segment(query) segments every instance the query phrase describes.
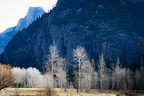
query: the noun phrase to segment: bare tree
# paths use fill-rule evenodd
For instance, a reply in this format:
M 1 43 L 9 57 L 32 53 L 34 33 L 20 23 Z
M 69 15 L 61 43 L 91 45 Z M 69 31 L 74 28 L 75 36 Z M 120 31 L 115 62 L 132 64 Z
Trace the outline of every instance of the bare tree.
M 77 76 L 78 78 L 78 92 L 81 92 L 81 76 L 82 72 L 81 74 L 81 68 L 83 59 L 86 59 L 85 49 L 83 47 L 79 46 L 75 49 L 77 50 L 74 50 L 73 56 L 74 58 L 74 62 L 75 60 L 78 64 L 78 74 L 75 74 L 79 76 Z
M 133 89 L 134 85 L 134 73 L 128 68 L 124 70 L 126 70 L 126 80 L 125 82 L 127 86 L 126 90 L 127 89 Z
M 121 82 L 118 83 L 120 83 L 119 86 L 120 84 L 120 89 L 127 89 L 127 80 L 126 79 L 127 75 L 126 72 L 127 74 L 127 69 L 126 68 L 122 68 L 120 72 L 120 78 Z
M 86 50 L 85 51 L 84 47 L 78 46 L 74 51 L 73 55 L 74 59 L 74 60 L 78 65 L 78 74 L 76 74 L 78 78 L 78 92 L 80 92 L 82 88 L 82 87 L 88 89 L 89 90 L 91 86 L 92 76 L 93 69 L 90 62 L 89 58 L 88 58 Z
M 115 71 L 114 69 L 115 76 L 114 74 L 116 85 L 116 89 L 120 89 L 121 76 L 121 70 L 122 68 L 120 66 L 120 61 L 118 57 L 116 64 Z
M 59 58 L 60 60 L 59 56 L 58 52 L 59 54 L 59 52 L 56 47 L 56 45 L 51 45 L 49 48 L 49 55 L 47 57 L 47 61 L 46 59 L 45 65 L 46 73 L 49 73 L 54 76 L 54 74 L 55 76 L 56 66 L 57 65 Z M 55 81 L 53 84 L 56 86 L 56 85 Z M 53 80 L 55 80 L 55 79 L 53 76 Z
M 45 62 L 45 66 L 44 66 L 46 70 L 46 73 L 48 73 L 52 75 L 53 77 L 53 79 L 55 82 L 52 83 L 56 86 L 57 86 L 56 80 L 55 80 L 54 75 L 56 75 L 56 71 L 57 71 L 56 65 L 57 65 L 60 58 L 58 52 L 59 54 L 59 52 L 56 47 L 56 45 L 51 45 L 49 48 L 49 55 L 47 56 L 47 60 Z
M 15 79 L 16 83 L 22 83 L 26 81 L 26 69 L 22 68 L 22 69 L 18 67 L 14 67 L 13 69 L 12 67 L 12 70 L 15 74 Z
M 144 67 L 141 65 L 140 69 L 137 69 L 135 73 L 135 79 L 137 88 L 143 90 L 144 88 L 144 82 L 143 84 L 144 78 Z
M 46 88 L 53 88 L 54 86 L 53 87 L 54 83 L 53 73 L 52 75 L 49 71 L 49 73 L 45 73 L 43 76 L 43 80 L 42 78 L 43 83 L 42 86 Z
M 41 73 L 38 69 L 30 67 L 30 69 L 29 67 L 26 71 L 26 76 L 27 86 L 34 88 L 37 87 L 41 87 L 42 81 L 42 77 Z
M 94 88 L 99 89 L 99 86 L 98 88 L 99 84 L 99 79 L 98 72 L 96 71 L 94 71 L 92 75 L 92 84 Z
M 62 88 L 66 88 L 67 82 L 67 77 L 65 63 L 65 59 L 59 59 L 59 60 L 56 66 L 56 73 L 55 71 L 57 81 L 58 85 L 57 83 L 58 87 Z
M 11 86 L 14 82 L 14 74 L 11 70 L 11 66 L 9 65 L 0 64 L 0 90 L 2 90 L 4 88 Z
M 115 89 L 114 88 L 115 82 L 115 67 L 113 62 L 111 65 L 111 90 Z
M 86 92 L 89 92 L 91 88 L 92 78 L 92 76 L 94 71 L 92 67 L 89 59 L 87 58 L 84 62 L 83 60 L 82 69 L 81 67 L 82 73 L 82 84 L 84 89 L 86 89 Z
M 109 83 L 108 70 L 106 66 L 106 62 L 105 62 L 103 54 L 102 53 L 99 59 L 98 70 L 100 85 L 100 89 L 109 89 Z M 106 85 L 107 85 L 107 86 L 106 87 Z
M 49 48 L 49 55 L 47 57 L 47 61 L 45 63 L 46 72 L 51 71 L 52 74 L 54 74 L 54 72 L 56 68 L 55 68 L 57 63 L 58 63 L 59 58 L 60 60 L 59 56 L 58 52 L 59 54 L 59 52 L 56 47 L 55 45 L 51 45 Z
M 114 82 L 113 87 L 115 86 L 115 89 L 118 89 L 116 90 L 121 89 L 127 89 L 126 78 L 126 69 L 121 67 L 121 64 L 119 59 L 118 57 L 116 64 L 116 65 L 113 71 L 112 70 L 113 74 L 112 72 L 113 76 L 112 74 L 113 78 L 112 76 L 113 80 L 113 84 Z
M 64 59 L 59 56 L 59 52 L 56 47 L 55 45 L 51 45 L 49 49 L 50 53 L 47 58 L 46 64 L 45 69 L 46 67 L 46 72 L 48 72 L 54 76 L 53 78 L 55 82 L 55 86 L 62 88 L 65 88 L 67 83 L 67 78 L 66 80 L 67 76 L 66 71 L 66 65 L 65 67 L 66 64 L 65 59 Z
M 141 71 L 141 82 L 143 82 L 144 80 L 144 67 L 141 63 L 140 73 Z M 144 83 L 142 83 L 141 88 L 143 91 L 144 89 Z

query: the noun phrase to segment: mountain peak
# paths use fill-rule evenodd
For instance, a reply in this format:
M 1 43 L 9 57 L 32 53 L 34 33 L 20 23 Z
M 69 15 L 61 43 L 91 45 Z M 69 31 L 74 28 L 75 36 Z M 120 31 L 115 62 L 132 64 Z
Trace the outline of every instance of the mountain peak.
M 40 7 L 29 7 L 28 11 L 26 16 L 31 16 L 35 14 L 36 13 L 40 14 L 38 13 L 44 13 L 44 10 Z
M 30 24 L 34 21 L 45 12 L 44 11 L 42 8 L 38 7 L 29 7 L 29 9 L 26 16 L 23 18 L 21 18 L 16 26 L 6 29 L 3 33 L 0 34 L 0 53 L 2 53 L 5 47 L 8 43 L 13 37 L 17 32 L 18 30 L 22 30 L 24 28 L 28 27 L 29 25 Z
M 16 30 L 16 31 L 23 30 L 21 29 L 28 27 L 35 19 L 36 21 L 36 18 L 41 16 L 45 11 L 40 7 L 29 7 L 29 9 L 26 16 L 25 17 L 20 19 L 17 25 Z

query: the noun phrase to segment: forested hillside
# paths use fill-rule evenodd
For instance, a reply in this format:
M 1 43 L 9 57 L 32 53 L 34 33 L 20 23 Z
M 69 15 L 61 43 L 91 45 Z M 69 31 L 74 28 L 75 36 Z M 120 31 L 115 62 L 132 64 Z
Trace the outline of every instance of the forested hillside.
M 94 59 L 97 63 L 99 56 L 103 53 L 106 61 L 108 64 L 116 61 L 118 57 L 124 66 L 135 64 L 139 63 L 141 58 L 143 58 L 144 53 L 143 48 L 144 50 L 144 14 L 143 9 L 144 11 L 144 5 L 141 1 L 125 0 L 69 0 L 59 0 L 56 7 L 48 13 L 45 14 L 34 22 L 27 28 L 16 34 L 6 47 L 4 51 L 1 55 L 0 61 L 4 63 L 9 63 L 15 66 L 26 67 L 33 66 L 41 69 L 46 57 L 49 53 L 49 46 L 54 43 L 60 51 L 60 56 L 67 58 L 68 62 L 72 62 L 72 52 L 76 47 L 78 45 L 84 46 L 87 52 L 90 59 Z

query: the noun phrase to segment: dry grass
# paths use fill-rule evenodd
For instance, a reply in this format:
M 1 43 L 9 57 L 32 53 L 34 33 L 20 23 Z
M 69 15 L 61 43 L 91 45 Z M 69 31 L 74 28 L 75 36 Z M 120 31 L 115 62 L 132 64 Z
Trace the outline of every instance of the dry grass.
M 15 95 L 39 95 L 43 94 L 43 93 L 45 89 L 43 88 L 5 88 L 7 89 L 3 89 L 0 93 L 0 94 L 4 96 Z
M 55 89 L 56 91 L 59 95 L 60 96 L 139 96 L 137 95 L 141 96 L 141 94 L 144 94 L 144 90 L 101 90 L 93 89 L 89 92 L 91 93 L 86 93 L 86 92 L 84 89 L 82 93 L 78 94 L 76 89 L 67 89 L 65 93 L 63 88 L 62 92 L 61 89 Z
M 83 92 L 79 94 L 78 94 L 76 89 L 66 89 L 66 92 L 64 92 L 64 89 L 55 89 L 56 93 L 57 91 L 58 96 L 144 96 L 144 90 L 101 90 L 93 89 L 89 92 L 91 93 L 86 93 L 84 89 Z
M 52 90 L 49 90 L 45 88 L 8 88 L 6 89 L 5 89 L 1 91 L 0 92 L 0 96 L 8 96 L 12 95 L 19 96 L 17 95 L 26 96 L 138 96 L 138 94 L 144 94 L 144 90 L 140 91 L 136 90 L 122 90 L 116 91 L 112 90 L 114 91 L 110 90 L 100 90 L 92 89 L 90 93 L 86 93 L 84 90 L 82 93 L 78 94 L 76 89 L 65 89 L 67 90 L 56 88 Z M 52 93 L 48 95 L 47 92 L 50 93 L 50 92 Z

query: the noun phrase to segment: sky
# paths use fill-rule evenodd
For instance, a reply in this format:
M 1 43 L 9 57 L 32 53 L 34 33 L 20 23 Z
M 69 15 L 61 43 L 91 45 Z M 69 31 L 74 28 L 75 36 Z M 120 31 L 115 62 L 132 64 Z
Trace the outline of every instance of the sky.
M 55 5 L 57 1 L 58 0 L 0 0 L 0 33 L 7 29 L 8 28 L 12 27 L 17 25 L 19 19 L 25 17 L 25 16 L 27 12 L 29 7 L 41 7 L 46 11 L 47 11 L 53 8 L 54 5 L 55 7 Z

